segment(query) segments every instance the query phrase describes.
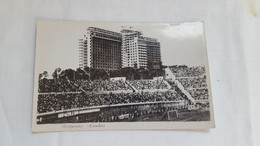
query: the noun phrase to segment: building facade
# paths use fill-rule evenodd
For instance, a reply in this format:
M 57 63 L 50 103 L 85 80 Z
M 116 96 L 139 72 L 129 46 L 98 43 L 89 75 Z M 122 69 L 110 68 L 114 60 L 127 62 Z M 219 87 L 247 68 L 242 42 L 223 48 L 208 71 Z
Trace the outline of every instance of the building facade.
M 124 29 L 121 31 L 122 35 L 122 67 L 146 68 L 153 69 L 160 69 L 162 65 L 161 59 L 160 44 L 157 40 L 157 39 L 146 37 L 143 36 L 141 32 L 132 30 Z
M 88 65 L 88 57 L 87 42 L 88 42 L 87 39 L 79 39 L 79 67 L 82 68 L 87 67 Z M 86 38 L 86 35 L 83 36 Z
M 90 27 L 87 29 L 87 33 L 88 34 L 84 35 L 84 39 L 79 39 L 79 66 L 80 68 L 89 67 L 96 69 L 113 70 L 117 70 L 121 68 L 122 66 L 122 61 L 121 57 L 122 57 L 121 51 L 122 41 L 122 35 L 119 33 L 102 29 L 94 27 Z
M 145 37 L 146 42 L 147 54 L 147 67 L 151 69 L 161 69 L 162 65 L 161 58 L 160 43 L 157 40 L 157 39 Z

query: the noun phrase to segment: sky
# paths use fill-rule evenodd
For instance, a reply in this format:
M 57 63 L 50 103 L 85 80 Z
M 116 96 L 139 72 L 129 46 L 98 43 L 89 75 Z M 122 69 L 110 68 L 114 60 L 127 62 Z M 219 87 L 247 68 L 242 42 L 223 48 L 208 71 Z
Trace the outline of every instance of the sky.
M 124 28 L 132 28 L 130 29 L 141 31 L 145 37 L 149 37 L 156 38 L 160 42 L 161 48 L 161 56 L 163 65 L 176 65 L 199 66 L 207 66 L 207 53 L 204 32 L 204 27 L 202 22 L 182 23 L 97 23 L 75 22 L 51 21 L 39 21 L 37 28 L 36 53 L 36 61 L 35 65 L 37 74 L 46 71 L 51 75 L 54 70 L 59 67 L 63 69 L 67 69 L 70 68 L 75 69 L 79 67 L 79 44 L 78 39 L 81 39 L 87 31 L 87 27 L 96 27 L 112 31 L 119 32 Z

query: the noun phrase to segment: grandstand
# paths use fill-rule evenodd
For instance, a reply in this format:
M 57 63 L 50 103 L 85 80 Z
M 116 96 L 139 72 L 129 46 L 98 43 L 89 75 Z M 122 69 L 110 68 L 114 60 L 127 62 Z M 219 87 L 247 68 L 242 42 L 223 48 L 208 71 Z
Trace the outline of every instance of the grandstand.
M 70 81 L 66 80 L 59 80 L 49 79 L 43 78 L 45 79 L 39 80 L 39 84 L 38 93 L 50 93 L 55 92 L 53 93 L 60 92 L 79 92 L 80 90 L 79 88 L 73 85 Z
M 156 102 L 173 101 L 178 101 L 185 100 L 185 98 L 177 92 L 173 90 L 168 90 L 170 91 L 162 92 L 144 92 L 138 93 L 140 92 L 126 93 L 121 93 L 99 94 L 92 94 L 86 95 L 83 93 L 77 94 L 79 93 L 65 94 L 39 94 L 38 99 L 38 113 L 52 112 L 54 111 L 58 112 L 62 110 L 66 110 L 75 108 L 90 107 L 106 105 L 115 105 L 120 104 L 139 103 Z
M 125 81 L 121 80 L 112 81 L 108 80 L 99 80 L 89 81 L 79 80 L 81 81 L 76 81 L 75 84 L 76 84 L 84 89 L 84 90 L 97 92 L 104 91 L 118 91 L 118 90 L 122 91 L 127 90 L 131 90 L 131 87 L 126 84 Z
M 194 100 L 208 100 L 209 96 L 208 92 L 206 76 L 205 67 L 196 67 L 178 66 L 171 66 L 170 69 L 174 75 L 175 76 L 175 80 L 177 80 L 191 96 Z
M 147 90 L 156 89 L 168 89 L 167 83 L 166 85 L 163 80 L 134 80 L 132 81 L 128 81 L 128 83 L 136 89 L 138 90 L 142 90 L 149 89 Z
M 171 78 L 163 77 L 151 79 L 133 80 L 120 79 L 123 77 L 104 80 L 72 80 L 66 79 L 61 80 L 45 79 L 39 80 L 38 99 L 37 110 L 38 114 L 37 119 L 40 124 L 52 123 L 75 122 L 107 122 L 130 121 L 175 121 L 184 120 L 187 118 L 191 118 L 193 120 L 198 120 L 191 115 L 190 115 L 188 111 L 193 110 L 198 113 L 202 112 L 205 116 L 205 118 L 200 120 L 207 120 L 209 116 L 204 111 L 200 111 L 200 109 L 208 108 L 208 91 L 206 82 L 205 67 L 180 68 L 175 66 L 166 69 L 167 74 L 170 74 Z

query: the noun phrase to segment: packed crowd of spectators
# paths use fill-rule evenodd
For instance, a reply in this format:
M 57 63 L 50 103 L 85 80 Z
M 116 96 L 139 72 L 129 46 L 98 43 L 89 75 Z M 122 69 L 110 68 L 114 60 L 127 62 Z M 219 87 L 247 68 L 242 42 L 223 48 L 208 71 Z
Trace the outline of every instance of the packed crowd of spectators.
M 173 66 L 169 68 L 171 69 L 171 70 L 176 77 L 176 78 L 191 95 L 195 100 L 203 100 L 208 99 L 209 95 L 208 94 L 207 83 L 205 71 L 205 67 L 198 66 L 198 67 L 177 66 Z
M 137 89 L 137 90 L 152 89 L 168 89 L 167 83 L 166 85 L 163 81 L 164 80 L 130 80 L 132 81 L 128 81 L 130 85 Z
M 200 66 L 194 67 L 187 67 L 177 66 L 174 66 L 170 67 L 171 70 L 176 77 L 191 77 L 200 76 L 205 74 L 205 67 Z
M 60 92 L 78 92 L 80 91 L 80 87 L 87 91 L 107 91 L 126 90 L 131 90 L 131 86 L 130 88 L 123 80 L 112 81 L 108 80 L 96 80 L 92 81 L 84 80 L 73 81 L 63 80 L 59 80 L 55 81 L 51 79 L 47 80 L 39 80 L 39 93 L 43 93 Z
M 67 80 L 59 80 L 55 81 L 52 79 L 48 79 L 44 80 L 39 80 L 39 93 L 63 92 L 79 92 L 81 88 L 86 91 L 96 92 L 103 91 L 117 91 L 128 90 L 132 90 L 131 86 L 137 89 L 137 90 L 152 89 L 168 89 L 168 87 L 166 83 L 162 80 L 131 80 L 127 81 L 130 85 L 130 86 L 123 80 L 113 80 L 115 81 L 107 80 L 92 80 L 94 81 L 84 80 L 71 81 Z
M 206 89 L 193 89 L 187 90 L 195 100 L 207 100 L 209 98 L 208 89 L 204 88 Z
M 131 87 L 128 86 L 125 82 L 126 81 L 120 80 L 113 81 L 107 80 L 96 80 L 92 81 L 84 80 L 81 80 L 74 82 L 85 90 L 88 91 L 110 91 L 127 90 L 131 90 Z
M 80 91 L 76 86 L 72 85 L 69 81 L 65 80 L 58 80 L 56 81 L 52 79 L 42 79 L 44 80 L 39 80 L 39 84 L 37 85 L 39 85 L 38 92 L 41 93 L 59 92 L 76 92 Z
M 187 89 L 192 88 L 206 88 L 207 86 L 206 80 L 206 76 L 202 77 L 190 78 L 179 78 L 178 80 L 184 87 L 185 88 Z
M 177 101 L 186 99 L 182 95 L 177 92 L 173 90 L 168 90 L 170 91 L 160 92 L 156 92 L 126 93 L 122 93 L 112 94 L 114 93 L 106 94 L 92 94 L 86 95 L 82 93 L 78 94 L 77 93 L 71 94 L 39 94 L 38 97 L 38 112 L 41 113 L 50 112 L 69 109 L 85 107 L 99 106 L 104 105 L 124 104 L 131 103 L 153 102 L 168 101 Z

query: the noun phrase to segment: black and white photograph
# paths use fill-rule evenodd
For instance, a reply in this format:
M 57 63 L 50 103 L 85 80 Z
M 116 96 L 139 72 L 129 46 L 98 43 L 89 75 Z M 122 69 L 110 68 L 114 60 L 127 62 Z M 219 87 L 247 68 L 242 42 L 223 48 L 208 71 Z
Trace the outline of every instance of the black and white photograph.
M 203 22 L 167 23 L 98 23 L 55 21 L 38 21 L 37 29 L 34 87 L 33 120 L 33 132 L 89 130 L 157 130 L 180 129 L 207 129 L 215 127 L 210 81 L 206 42 Z

